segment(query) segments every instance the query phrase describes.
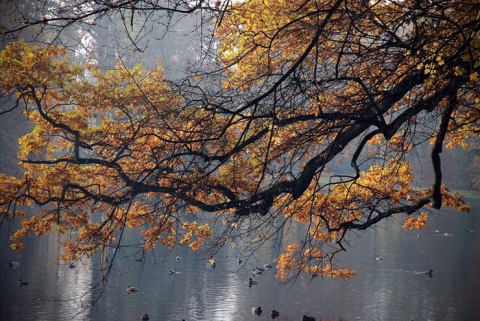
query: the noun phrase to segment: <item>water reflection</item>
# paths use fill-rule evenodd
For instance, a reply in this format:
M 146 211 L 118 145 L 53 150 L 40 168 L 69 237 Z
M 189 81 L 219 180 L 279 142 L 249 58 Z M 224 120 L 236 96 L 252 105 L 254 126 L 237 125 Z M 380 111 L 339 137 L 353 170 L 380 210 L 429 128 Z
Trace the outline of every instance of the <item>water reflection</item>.
M 63 240 L 59 237 L 53 236 L 39 239 L 27 239 L 27 248 L 19 252 L 10 251 L 4 248 L 1 257 L 2 262 L 0 283 L 1 299 L 0 320 L 52 320 L 52 315 L 66 320 L 70 318 L 78 320 L 87 320 L 89 313 L 89 306 L 91 302 L 90 290 L 92 281 L 92 273 L 91 264 L 88 260 L 80 261 L 76 269 L 71 269 L 68 264 L 60 259 L 60 245 Z M 29 284 L 19 287 L 15 280 L 24 279 Z M 18 267 L 13 267 L 3 262 L 18 262 Z M 2 234 L 2 242 L 6 242 L 5 235 Z
M 209 268 L 209 258 L 183 247 L 166 259 L 157 257 L 158 253 L 142 253 L 137 245 L 124 249 L 117 255 L 102 297 L 92 308 L 88 307 L 95 297 L 91 291 L 100 273 L 100 266 L 105 265 L 114 253 L 110 253 L 77 263 L 75 269 L 59 259 L 60 239 L 53 235 L 47 238 L 29 240 L 26 249 L 17 253 L 4 248 L 1 253 L 0 306 L 0 320 L 138 320 L 146 312 L 151 320 L 271 320 L 271 310 L 279 311 L 278 320 L 301 320 L 304 315 L 326 320 L 475 320 L 480 314 L 480 277 L 477 272 L 480 267 L 480 223 L 478 216 L 480 208 L 475 208 L 472 214 L 440 214 L 431 219 L 429 227 L 423 232 L 400 230 L 401 222 L 392 220 L 367 233 L 361 233 L 351 238 L 349 252 L 339 258 L 341 262 L 357 271 L 358 275 L 349 281 L 316 278 L 312 280 L 308 274 L 299 278 L 295 284 L 280 286 L 274 276 L 274 267 L 253 278 L 252 270 L 272 261 L 273 255 L 266 250 L 239 264 L 237 250 L 227 249 L 215 256 L 216 269 Z M 260 316 L 252 313 L 252 307 L 261 307 L 263 312 Z M 17 286 L 20 278 L 29 281 L 28 286 Z M 126 290 L 129 284 L 139 290 L 129 294 Z M 10 260 L 19 262 L 18 268 L 9 267 Z M 250 286 L 249 278 L 255 279 L 258 283 Z M 424 272 L 433 270 L 432 278 Z M 169 274 L 173 268 L 179 273 Z

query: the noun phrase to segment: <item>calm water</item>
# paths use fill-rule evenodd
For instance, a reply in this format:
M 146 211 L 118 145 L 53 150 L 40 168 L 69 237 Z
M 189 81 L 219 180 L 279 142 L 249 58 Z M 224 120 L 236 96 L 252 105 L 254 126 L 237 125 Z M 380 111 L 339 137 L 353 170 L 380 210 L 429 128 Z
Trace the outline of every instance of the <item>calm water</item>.
M 82 261 L 73 269 L 59 259 L 60 240 L 54 236 L 29 241 L 26 249 L 15 253 L 5 246 L 5 231 L 1 231 L 0 320 L 139 320 L 142 313 L 148 313 L 151 321 L 198 320 L 220 321 L 231 320 L 269 320 L 272 308 L 281 311 L 278 320 L 301 320 L 303 314 L 314 316 L 318 320 L 480 320 L 480 218 L 480 208 L 478 204 L 470 214 L 456 214 L 440 213 L 430 219 L 430 225 L 423 231 L 405 231 L 400 228 L 403 222 L 391 220 L 372 230 L 352 237 L 348 252 L 338 257 L 348 266 L 355 269 L 359 275 L 348 281 L 316 278 L 311 284 L 307 275 L 292 285 L 280 285 L 274 276 L 275 267 L 258 277 L 258 284 L 249 288 L 248 281 L 253 268 L 272 261 L 269 252 L 259 253 L 249 259 L 241 269 L 236 260 L 235 250 L 230 249 L 216 256 L 217 269 L 207 269 L 207 259 L 187 249 L 180 249 L 164 260 L 157 257 L 158 253 L 148 253 L 143 262 L 136 262 L 133 257 L 123 259 L 124 253 L 120 253 L 101 299 L 91 308 L 93 296 L 89 291 L 92 287 L 99 258 Z M 251 313 L 252 306 L 261 306 L 264 312 L 260 317 Z M 138 287 L 138 293 L 128 294 L 125 290 L 128 285 Z M 19 286 L 16 281 L 21 278 L 29 281 L 28 286 Z M 9 268 L 8 261 L 19 261 L 18 268 Z M 433 269 L 433 278 L 420 273 Z M 172 267 L 181 273 L 169 276 Z M 133 247 L 125 251 L 137 251 Z M 381 262 L 375 259 L 381 255 Z M 466 228 L 475 232 L 465 232 Z

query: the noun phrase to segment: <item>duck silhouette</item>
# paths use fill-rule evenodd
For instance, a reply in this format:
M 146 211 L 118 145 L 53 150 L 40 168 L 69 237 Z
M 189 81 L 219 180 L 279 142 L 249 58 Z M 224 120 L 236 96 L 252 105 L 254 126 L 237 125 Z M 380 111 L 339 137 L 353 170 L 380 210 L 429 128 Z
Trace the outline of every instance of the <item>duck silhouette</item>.
M 71 262 L 69 265 L 69 268 L 73 269 L 73 268 L 77 267 L 76 266 L 75 262 Z
M 20 279 L 18 281 L 19 286 L 29 285 L 28 284 L 28 282 L 26 280 Z
M 128 294 L 136 292 L 138 292 L 138 289 L 137 288 L 132 286 L 128 286 L 126 291 L 127 291 Z
M 255 269 L 253 269 L 253 273 L 252 271 L 253 276 L 262 275 L 263 273 L 262 271 Z
M 9 264 L 9 268 L 17 268 L 19 265 L 19 263 L 15 261 L 10 261 Z
M 433 270 L 432 269 L 427 272 L 425 272 L 425 276 L 426 275 L 430 277 L 433 277 Z
M 314 317 L 310 317 L 305 315 L 303 315 L 302 321 L 315 321 L 315 318 Z
M 211 256 L 208 263 L 207 262 L 207 267 L 211 269 L 215 269 L 216 268 L 216 264 L 215 260 L 213 256 Z
M 275 310 L 272 310 L 270 314 L 272 319 L 274 319 L 278 317 L 279 317 L 279 312 Z
M 252 279 L 253 278 L 249 278 L 249 284 L 250 288 L 252 285 L 256 285 L 257 283 L 257 281 Z
M 148 321 L 149 319 L 149 318 L 148 314 L 144 313 L 141 317 L 141 321 Z
M 252 309 L 252 313 L 258 315 L 259 317 L 262 313 L 262 310 L 260 306 L 258 307 L 253 307 Z

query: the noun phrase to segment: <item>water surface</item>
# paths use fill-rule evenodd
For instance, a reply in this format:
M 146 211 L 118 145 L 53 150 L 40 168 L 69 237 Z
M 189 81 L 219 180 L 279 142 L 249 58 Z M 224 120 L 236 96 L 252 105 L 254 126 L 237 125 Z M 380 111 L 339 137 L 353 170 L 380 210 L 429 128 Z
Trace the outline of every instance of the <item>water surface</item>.
M 101 298 L 91 307 L 95 295 L 91 292 L 100 258 L 81 260 L 73 269 L 59 258 L 61 240 L 54 236 L 28 240 L 26 249 L 19 252 L 11 251 L 5 244 L 6 230 L 2 231 L 0 294 L 0 320 L 139 320 L 142 313 L 148 313 L 151 320 L 205 320 L 214 321 L 237 320 L 268 320 L 272 309 L 280 311 L 279 320 L 299 320 L 306 314 L 322 320 L 477 320 L 480 315 L 480 258 L 478 254 L 480 249 L 480 209 L 477 205 L 470 214 L 440 212 L 429 219 L 429 226 L 422 232 L 401 230 L 401 219 L 392 219 L 367 232 L 359 232 L 351 238 L 347 253 L 338 256 L 340 262 L 357 271 L 357 276 L 347 281 L 316 278 L 312 280 L 308 275 L 301 276 L 294 284 L 280 285 L 273 268 L 257 278 L 258 284 L 249 287 L 248 280 L 254 267 L 271 262 L 273 258 L 269 251 L 260 252 L 239 266 L 235 249 L 228 249 L 216 255 L 216 269 L 208 267 L 208 258 L 182 247 L 165 259 L 157 257 L 157 253 L 147 253 L 143 261 L 137 262 L 140 252 L 126 258 L 123 254 L 131 254 L 139 249 L 127 249 L 118 255 Z M 261 306 L 264 313 L 260 316 L 250 313 L 253 306 Z M 138 287 L 138 292 L 129 294 L 125 291 L 128 285 Z M 19 261 L 18 268 L 9 268 L 8 261 Z M 19 278 L 29 281 L 27 286 L 18 286 Z M 173 275 L 169 274 L 169 269 L 175 269 L 180 273 Z M 432 277 L 423 273 L 433 268 Z

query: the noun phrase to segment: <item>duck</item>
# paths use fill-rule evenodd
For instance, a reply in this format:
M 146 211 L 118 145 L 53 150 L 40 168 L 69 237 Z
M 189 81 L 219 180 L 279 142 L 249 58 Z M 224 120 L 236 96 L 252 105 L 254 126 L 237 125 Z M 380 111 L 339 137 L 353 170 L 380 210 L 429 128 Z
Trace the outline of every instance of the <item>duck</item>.
M 377 261 L 381 261 L 384 259 L 380 256 L 377 256 L 376 259 Z
M 176 258 L 176 261 L 180 261 L 181 259 L 180 255 L 179 257 L 178 255 Z
M 279 312 L 275 310 L 272 310 L 270 314 L 272 319 L 274 319 L 278 317 L 279 317 Z
M 178 271 L 174 269 L 170 269 L 169 274 L 170 275 L 175 275 L 181 273 L 179 272 Z
M 17 268 L 19 265 L 19 263 L 15 261 L 10 261 L 9 264 L 9 268 Z
M 253 273 L 252 271 L 253 276 L 262 275 L 263 274 L 262 271 L 256 270 L 258 269 L 253 269 Z
M 254 307 L 251 309 L 253 314 L 259 315 L 259 317 L 262 313 L 262 310 L 260 306 L 258 307 Z
M 28 284 L 28 282 L 26 280 L 20 279 L 18 281 L 19 286 L 29 285 Z
M 76 266 L 75 262 L 71 262 L 69 265 L 69 268 L 73 269 L 73 268 L 77 267 Z
M 138 289 L 137 288 L 132 286 L 128 286 L 126 291 L 127 291 L 128 294 L 135 292 L 138 292 Z
M 238 258 L 237 261 L 238 264 L 241 264 L 243 262 L 242 259 L 243 258 Z
M 250 288 L 252 285 L 256 285 L 257 283 L 257 281 L 252 279 L 253 278 L 249 278 L 249 284 Z
M 264 264 L 263 268 L 264 266 L 264 269 L 268 270 L 268 269 L 272 268 L 272 265 L 267 263 L 268 264 Z
M 216 267 L 216 263 L 214 258 L 212 257 L 214 256 L 211 256 L 207 265 L 207 267 L 212 268 L 210 269 L 215 269 Z
M 302 321 L 315 321 L 315 318 L 314 317 L 310 317 L 305 315 L 303 315 Z
M 141 317 L 141 321 L 148 321 L 149 319 L 149 318 L 148 314 L 144 313 Z
M 427 272 L 425 272 L 425 275 L 432 277 L 433 277 L 433 270 L 432 269 Z

